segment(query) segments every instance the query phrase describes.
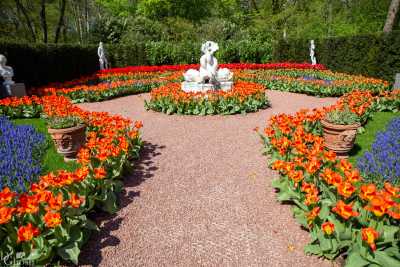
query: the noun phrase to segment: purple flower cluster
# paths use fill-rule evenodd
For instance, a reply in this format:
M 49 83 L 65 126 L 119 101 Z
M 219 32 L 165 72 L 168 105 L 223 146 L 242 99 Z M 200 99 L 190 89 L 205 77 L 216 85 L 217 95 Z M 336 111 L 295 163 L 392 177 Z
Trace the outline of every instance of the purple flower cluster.
M 4 116 L 0 116 L 0 190 L 6 186 L 15 191 L 21 192 L 26 190 L 30 187 L 30 183 L 34 181 L 39 177 L 41 170 L 41 162 L 46 142 L 45 136 L 37 132 L 32 126 L 26 125 L 16 126 Z
M 357 166 L 367 180 L 381 183 L 385 181 L 388 181 L 399 186 L 400 182 L 400 118 L 396 118 L 391 120 L 386 129 L 386 131 L 378 133 L 370 151 L 365 152 L 363 156 L 358 159 Z

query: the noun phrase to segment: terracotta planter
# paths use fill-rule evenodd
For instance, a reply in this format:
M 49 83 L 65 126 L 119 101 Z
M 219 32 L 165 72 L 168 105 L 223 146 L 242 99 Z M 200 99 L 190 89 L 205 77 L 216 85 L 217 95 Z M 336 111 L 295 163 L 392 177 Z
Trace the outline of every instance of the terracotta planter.
M 74 160 L 80 148 L 84 145 L 86 138 L 86 134 L 85 132 L 86 126 L 82 124 L 74 127 L 62 129 L 54 129 L 48 128 L 48 131 L 52 138 L 54 142 L 57 149 L 57 152 L 64 156 L 64 161 Z
M 362 125 L 359 123 L 348 125 L 341 125 L 333 124 L 323 119 L 321 123 L 323 127 L 323 136 L 325 140 L 325 147 L 335 152 L 339 158 L 348 158 L 348 153 L 354 145 L 355 140 L 357 132 L 357 129 Z

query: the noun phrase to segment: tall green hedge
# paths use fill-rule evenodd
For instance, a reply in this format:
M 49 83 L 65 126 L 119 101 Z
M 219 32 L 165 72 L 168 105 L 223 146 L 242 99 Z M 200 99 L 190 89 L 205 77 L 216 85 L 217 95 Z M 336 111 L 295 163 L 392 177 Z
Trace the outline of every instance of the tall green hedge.
M 61 45 L 28 44 L 0 42 L 0 54 L 4 54 L 7 58 L 7 65 L 13 66 L 16 82 L 24 82 L 28 87 L 44 85 L 53 82 L 60 82 L 83 76 L 92 73 L 98 69 L 98 60 L 95 46 Z
M 84 46 L 74 45 L 66 45 L 22 44 L 18 43 L 0 42 L 0 54 L 6 55 L 9 65 L 13 67 L 15 72 L 15 80 L 18 82 L 23 82 L 28 86 L 38 86 L 45 85 L 51 82 L 62 82 L 93 73 L 98 70 L 99 66 L 97 54 L 97 45 Z M 201 43 L 191 42 L 183 42 L 179 43 L 167 42 L 149 42 L 147 43 L 135 43 L 123 45 L 106 45 L 106 48 L 111 67 L 120 67 L 136 65 L 154 65 L 198 63 L 201 53 L 200 51 Z M 233 42 L 229 41 L 220 45 L 220 50 L 217 56 L 220 62 L 249 62 L 264 63 L 271 60 L 272 51 L 272 47 L 270 43 L 263 43 L 256 41 L 245 40 L 240 42 Z
M 45 85 L 51 82 L 62 82 L 93 73 L 99 68 L 97 53 L 97 45 L 84 46 L 74 45 L 65 45 L 23 44 L 4 42 L 0 42 L 0 54 L 5 54 L 8 59 L 8 64 L 14 68 L 17 82 L 24 82 L 29 86 L 36 86 Z M 332 70 L 381 78 L 392 81 L 395 73 L 400 71 L 400 35 L 398 31 L 389 35 L 379 34 L 345 37 L 338 37 L 326 39 L 316 39 L 316 53 L 318 62 L 324 64 Z M 159 42 L 137 43 L 122 45 L 106 45 L 110 63 L 112 67 L 121 67 L 133 65 L 153 65 L 198 63 L 201 54 L 200 49 L 201 43 L 187 41 L 178 43 L 170 42 Z M 263 42 L 255 40 L 245 40 L 237 42 L 229 41 L 221 43 L 217 56 L 220 62 L 246 62 L 263 63 L 271 61 L 284 61 L 309 62 L 309 40 L 301 39 L 279 40 L 272 48 L 271 42 Z
M 400 32 L 394 32 L 390 34 L 375 34 L 345 37 L 339 37 L 324 39 L 315 39 L 316 47 L 316 54 L 318 62 L 326 65 L 329 69 L 354 74 L 360 74 L 372 77 L 378 77 L 393 82 L 395 73 L 400 72 Z M 299 62 L 310 61 L 309 52 L 309 40 L 301 39 L 290 39 L 288 40 L 280 40 L 274 48 L 273 57 L 273 61 L 292 61 Z

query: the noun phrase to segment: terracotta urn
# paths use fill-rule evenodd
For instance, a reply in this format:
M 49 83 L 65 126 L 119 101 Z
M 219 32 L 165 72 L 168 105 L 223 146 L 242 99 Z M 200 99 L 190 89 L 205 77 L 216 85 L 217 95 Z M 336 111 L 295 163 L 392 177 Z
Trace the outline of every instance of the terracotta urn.
M 51 136 L 55 144 L 58 153 L 64 156 L 64 161 L 68 161 L 76 159 L 76 156 L 80 148 L 84 145 L 86 138 L 86 127 L 83 123 L 74 127 L 67 128 L 63 129 L 56 129 L 48 128 L 48 132 Z
M 355 140 L 357 133 L 357 129 L 362 125 L 359 123 L 348 125 L 344 125 L 334 124 L 327 121 L 324 118 L 321 122 L 323 129 L 323 136 L 325 140 L 325 147 L 335 152 L 339 158 L 348 158 L 348 153 L 354 145 Z

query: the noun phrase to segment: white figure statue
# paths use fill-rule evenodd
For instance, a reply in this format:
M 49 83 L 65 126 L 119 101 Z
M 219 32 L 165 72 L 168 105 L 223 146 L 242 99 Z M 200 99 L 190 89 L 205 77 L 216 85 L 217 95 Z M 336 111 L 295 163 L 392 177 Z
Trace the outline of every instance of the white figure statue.
M 109 68 L 108 61 L 106 57 L 106 52 L 102 42 L 99 43 L 98 51 L 98 55 L 99 59 L 100 67 L 101 70 Z
M 1 75 L 4 79 L 3 85 L 4 85 L 6 89 L 6 93 L 9 95 L 11 95 L 11 85 L 15 84 L 15 83 L 12 79 L 14 75 L 14 72 L 11 66 L 6 66 L 7 60 L 5 56 L 0 54 L 0 77 Z
M 310 56 L 312 64 L 312 65 L 316 65 L 317 63 L 317 61 L 315 55 L 315 44 L 314 40 L 311 40 L 310 43 Z
M 199 71 L 192 69 L 188 70 L 184 75 L 185 82 L 208 83 L 215 84 L 219 82 L 224 82 L 231 81 L 233 77 L 233 73 L 227 68 L 218 69 L 218 60 L 214 57 L 214 53 L 220 48 L 217 43 L 211 41 L 207 41 L 202 45 L 201 50 L 203 54 L 200 59 L 200 69 Z

